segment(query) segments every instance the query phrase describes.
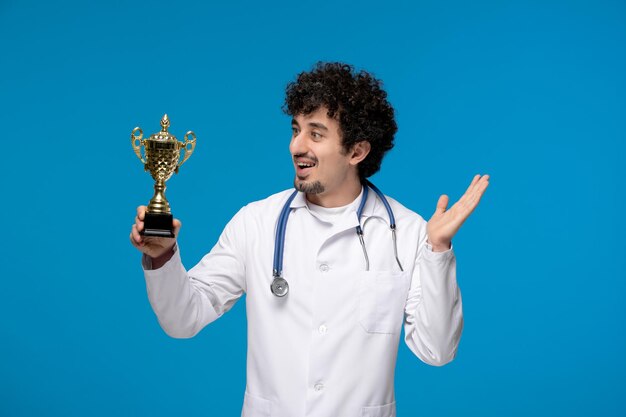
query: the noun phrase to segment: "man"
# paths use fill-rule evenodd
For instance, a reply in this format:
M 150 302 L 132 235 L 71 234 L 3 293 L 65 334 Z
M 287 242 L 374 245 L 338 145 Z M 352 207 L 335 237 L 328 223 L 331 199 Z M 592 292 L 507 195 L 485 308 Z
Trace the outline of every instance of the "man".
M 393 112 L 379 81 L 366 72 L 357 73 L 348 65 L 337 63 L 319 63 L 312 71 L 302 73 L 288 86 L 284 111 L 293 117 L 290 148 L 295 170 L 295 197 L 288 201 L 294 190 L 287 190 L 243 207 L 227 225 L 214 248 L 188 273 L 183 266 L 174 239 L 141 237 L 145 207 L 139 207 L 130 240 L 144 254 L 143 263 L 149 299 L 163 329 L 172 337 L 189 338 L 227 311 L 245 291 L 248 334 L 247 381 L 242 417 L 271 416 L 288 417 L 307 416 L 395 416 L 394 371 L 402 324 L 407 345 L 424 363 L 439 366 L 451 361 L 456 353 L 463 325 L 461 297 L 456 281 L 456 268 L 451 239 L 478 203 L 487 186 L 489 177 L 476 175 L 462 198 L 447 211 L 448 197 L 443 194 L 429 223 L 391 198 L 387 200 L 396 223 L 395 236 L 390 230 L 391 217 L 382 198 L 368 188 L 366 178 L 378 171 L 384 154 L 392 147 L 396 126 Z M 273 262 L 277 228 L 285 231 L 282 276 L 288 281 L 288 292 L 285 296 L 272 287 L 272 269 L 282 269 Z M 287 203 L 285 224 L 278 220 Z M 182 224 L 174 219 L 175 235 Z

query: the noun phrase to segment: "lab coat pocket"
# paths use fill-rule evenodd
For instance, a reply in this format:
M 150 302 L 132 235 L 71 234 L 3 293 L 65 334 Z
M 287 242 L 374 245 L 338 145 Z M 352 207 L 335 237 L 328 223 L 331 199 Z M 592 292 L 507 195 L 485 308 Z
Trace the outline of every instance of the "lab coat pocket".
M 395 402 L 379 406 L 370 406 L 362 408 L 361 417 L 396 417 L 396 411 Z
M 271 401 L 263 398 L 251 395 L 245 392 L 243 409 L 242 412 L 241 417 L 271 417 Z
M 362 273 L 359 288 L 359 320 L 361 325 L 368 333 L 391 334 L 400 332 L 403 319 L 404 308 L 408 293 L 410 281 L 408 272 L 398 271 L 367 271 Z

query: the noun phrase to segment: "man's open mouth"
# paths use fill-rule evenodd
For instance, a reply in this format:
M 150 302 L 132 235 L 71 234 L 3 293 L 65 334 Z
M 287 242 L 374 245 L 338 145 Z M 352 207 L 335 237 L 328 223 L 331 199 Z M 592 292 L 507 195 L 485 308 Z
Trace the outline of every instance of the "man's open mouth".
M 295 162 L 296 170 L 296 174 L 299 176 L 307 176 L 316 165 L 316 162 L 308 160 L 300 160 L 298 161 L 293 161 Z

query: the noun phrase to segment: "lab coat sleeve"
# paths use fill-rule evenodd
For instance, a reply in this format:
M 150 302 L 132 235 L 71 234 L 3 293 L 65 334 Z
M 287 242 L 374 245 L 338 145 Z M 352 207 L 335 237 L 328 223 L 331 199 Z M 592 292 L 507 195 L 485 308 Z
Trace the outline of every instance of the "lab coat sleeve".
M 229 310 L 245 291 L 245 233 L 244 208 L 228 223 L 215 246 L 197 265 L 187 272 L 181 261 L 180 250 L 176 250 L 171 259 L 159 269 L 152 270 L 144 268 L 148 298 L 162 328 L 170 336 L 176 338 L 190 338 L 197 334 L 203 327 L 212 322 Z
M 426 363 L 435 366 L 442 366 L 453 360 L 456 354 L 462 331 L 463 325 L 462 298 L 456 280 L 456 261 L 452 246 L 449 250 L 442 252 L 433 252 L 431 247 L 426 243 L 427 237 L 425 234 L 418 247 L 416 260 L 405 310 L 405 341 L 410 350 Z

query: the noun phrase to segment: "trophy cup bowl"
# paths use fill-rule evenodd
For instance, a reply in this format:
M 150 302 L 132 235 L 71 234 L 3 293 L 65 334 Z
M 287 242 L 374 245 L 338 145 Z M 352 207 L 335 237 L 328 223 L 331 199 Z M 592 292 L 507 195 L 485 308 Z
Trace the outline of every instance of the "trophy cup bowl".
M 178 173 L 180 167 L 191 155 L 195 149 L 196 139 L 194 132 L 188 131 L 184 137 L 184 141 L 179 141 L 172 135 L 168 132 L 170 122 L 166 113 L 161 120 L 161 132 L 151 135 L 149 139 L 144 139 L 142 130 L 137 126 L 131 133 L 131 144 L 137 156 L 144 165 L 144 170 L 149 172 L 155 181 L 154 188 L 155 192 L 148 205 L 144 220 L 144 228 L 141 233 L 143 236 L 166 237 L 173 238 L 173 218 L 169 203 L 165 196 L 165 183 L 174 173 Z M 185 152 L 181 161 L 181 151 Z M 144 150 L 144 157 L 141 151 L 142 146 Z

